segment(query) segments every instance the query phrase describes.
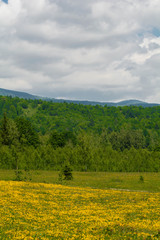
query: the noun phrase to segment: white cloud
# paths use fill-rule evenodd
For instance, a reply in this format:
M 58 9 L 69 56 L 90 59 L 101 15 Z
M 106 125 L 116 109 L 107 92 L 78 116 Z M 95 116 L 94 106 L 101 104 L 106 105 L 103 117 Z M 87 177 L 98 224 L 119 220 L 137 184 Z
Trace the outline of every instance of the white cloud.
M 112 0 L 107 1 L 85 0 L 80 1 L 68 0 L 38 0 L 10 0 L 8 5 L 0 1 L 0 87 L 18 90 L 28 91 L 32 93 L 46 96 L 109 101 L 130 98 L 140 98 L 138 99 L 160 102 L 160 97 L 159 93 L 160 87 L 159 71 L 160 45 L 160 37 L 154 35 L 154 29 L 159 29 L 160 15 L 160 2 L 157 0 L 137 0 L 133 1 L 129 0 Z
M 19 0 L 14 0 L 9 2 L 11 3 L 8 5 L 1 1 L 0 4 L 0 25 L 1 29 L 2 27 L 13 26 L 13 23 L 14 25 L 16 21 L 19 14 L 20 14 L 21 6 L 21 1 Z

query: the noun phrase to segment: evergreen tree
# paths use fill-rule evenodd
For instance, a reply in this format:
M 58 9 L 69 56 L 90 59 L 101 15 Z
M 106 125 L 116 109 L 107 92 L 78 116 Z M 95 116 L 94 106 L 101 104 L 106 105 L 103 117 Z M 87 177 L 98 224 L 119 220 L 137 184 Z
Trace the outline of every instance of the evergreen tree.
M 31 146 L 37 147 L 39 144 L 40 143 L 38 134 L 37 133 L 34 129 L 31 123 L 31 122 L 24 118 L 20 117 L 16 119 L 16 123 L 19 133 L 19 140 L 21 143 L 25 143 L 24 142 L 28 145 L 33 145 Z
M 7 145 L 8 145 L 9 141 L 8 136 L 9 138 L 8 127 L 8 119 L 6 115 L 6 113 L 4 113 L 1 126 L 1 130 L 2 144 Z
M 18 136 L 19 136 L 18 130 L 14 121 L 10 119 L 8 119 L 6 114 L 5 112 L 3 117 L 0 131 L 1 135 L 1 140 L 3 145 L 7 145 L 11 146 L 13 144 L 17 144 L 18 140 Z

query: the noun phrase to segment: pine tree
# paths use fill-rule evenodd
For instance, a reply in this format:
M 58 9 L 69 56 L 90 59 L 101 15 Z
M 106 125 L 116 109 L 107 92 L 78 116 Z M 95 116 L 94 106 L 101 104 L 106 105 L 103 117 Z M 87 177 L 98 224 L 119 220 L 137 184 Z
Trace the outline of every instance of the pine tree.
M 1 140 L 3 145 L 6 145 L 11 146 L 13 143 L 13 145 L 17 145 L 18 139 L 18 134 L 19 136 L 18 130 L 14 121 L 10 119 L 8 119 L 6 113 L 4 113 L 0 130 Z

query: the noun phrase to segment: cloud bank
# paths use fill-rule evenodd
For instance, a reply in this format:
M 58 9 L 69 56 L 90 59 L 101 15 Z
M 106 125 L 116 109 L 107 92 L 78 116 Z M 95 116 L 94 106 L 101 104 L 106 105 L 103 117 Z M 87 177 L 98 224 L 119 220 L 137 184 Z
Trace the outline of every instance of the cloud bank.
M 0 87 L 10 89 L 24 91 L 43 96 L 73 99 L 82 99 L 104 101 L 116 101 L 133 98 L 153 102 L 160 102 L 160 72 L 159 68 L 160 56 L 160 2 L 157 0 L 148 0 L 144 1 L 140 0 L 111 0 L 107 1 L 85 0 L 78 1 L 72 0 L 34 0 L 30 1 L 26 0 L 9 0 L 7 5 L 1 0 L 0 5 Z

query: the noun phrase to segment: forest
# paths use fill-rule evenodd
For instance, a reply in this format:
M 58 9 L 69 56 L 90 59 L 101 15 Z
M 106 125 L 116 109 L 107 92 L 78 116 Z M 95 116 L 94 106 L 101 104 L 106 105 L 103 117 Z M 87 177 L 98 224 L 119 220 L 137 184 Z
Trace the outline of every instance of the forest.
M 0 169 L 49 170 L 60 170 L 63 165 L 67 163 L 76 171 L 95 171 L 118 172 L 160 172 L 160 106 L 150 107 L 145 108 L 140 106 L 113 107 L 96 105 L 96 106 L 68 103 L 56 103 L 39 100 L 28 100 L 17 98 L 0 96 Z

